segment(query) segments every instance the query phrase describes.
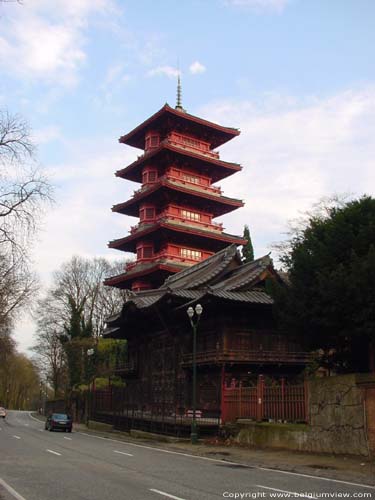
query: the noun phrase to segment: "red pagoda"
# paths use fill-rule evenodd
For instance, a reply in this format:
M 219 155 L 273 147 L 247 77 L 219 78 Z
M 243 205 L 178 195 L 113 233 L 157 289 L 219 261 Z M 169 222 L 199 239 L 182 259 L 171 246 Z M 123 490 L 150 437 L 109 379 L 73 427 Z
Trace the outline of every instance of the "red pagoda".
M 120 138 L 119 142 L 145 151 L 133 163 L 115 173 L 117 177 L 140 183 L 140 187 L 129 200 L 113 206 L 112 211 L 139 218 L 139 223 L 132 227 L 128 235 L 110 242 L 108 247 L 136 254 L 136 261 L 127 264 L 124 273 L 107 279 L 105 285 L 140 291 L 159 287 L 168 276 L 207 258 L 230 244 L 242 245 L 246 241 L 237 236 L 225 233 L 221 224 L 214 222 L 215 218 L 243 206 L 243 201 L 223 196 L 221 189 L 215 183 L 241 170 L 241 165 L 220 160 L 219 153 L 214 149 L 240 134 L 239 130 L 222 126 L 188 114 L 181 105 L 181 88 L 178 84 L 177 105 L 173 108 L 166 104 L 157 112 L 130 132 Z

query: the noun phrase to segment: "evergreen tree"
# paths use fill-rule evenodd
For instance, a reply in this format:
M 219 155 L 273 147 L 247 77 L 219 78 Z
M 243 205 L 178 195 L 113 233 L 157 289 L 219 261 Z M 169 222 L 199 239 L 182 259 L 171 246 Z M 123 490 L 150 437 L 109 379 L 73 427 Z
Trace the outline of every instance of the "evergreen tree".
M 326 207 L 325 212 L 310 215 L 309 220 L 293 234 L 289 242 L 289 247 L 281 258 L 288 271 L 289 285 L 275 290 L 276 308 L 284 328 L 288 331 L 303 340 L 307 349 L 321 350 L 333 369 L 340 372 L 367 371 L 369 367 L 369 353 L 374 354 L 375 336 L 375 296 L 374 292 L 375 272 L 375 199 L 365 196 L 340 206 Z
M 248 225 L 244 226 L 243 238 L 247 240 L 247 243 L 243 246 L 242 250 L 243 262 L 246 263 L 250 262 L 254 260 L 254 253 L 250 232 Z

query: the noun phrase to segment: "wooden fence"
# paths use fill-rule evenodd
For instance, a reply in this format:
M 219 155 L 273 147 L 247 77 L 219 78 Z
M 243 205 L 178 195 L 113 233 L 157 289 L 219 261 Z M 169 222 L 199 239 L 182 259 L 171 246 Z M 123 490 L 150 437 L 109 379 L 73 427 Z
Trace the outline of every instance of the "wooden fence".
M 241 384 L 237 387 L 223 387 L 222 398 L 221 421 L 225 423 L 235 422 L 238 418 L 244 418 L 253 419 L 257 421 L 267 420 L 287 422 L 308 422 L 307 401 L 307 388 L 306 384 L 288 385 L 283 378 L 278 384 L 267 385 L 264 380 L 264 376 L 259 376 L 256 386 L 248 387 L 243 387 Z

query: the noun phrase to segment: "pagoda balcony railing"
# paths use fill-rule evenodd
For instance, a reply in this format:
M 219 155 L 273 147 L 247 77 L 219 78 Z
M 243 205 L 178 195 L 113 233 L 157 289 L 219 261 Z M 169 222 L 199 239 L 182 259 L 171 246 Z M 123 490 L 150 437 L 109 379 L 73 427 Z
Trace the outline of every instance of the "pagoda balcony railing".
M 202 228 L 218 232 L 223 232 L 223 223 L 212 223 L 197 221 L 178 215 L 173 214 L 166 212 L 160 214 L 157 220 L 163 219 L 164 218 L 169 221 L 170 220 L 176 223 L 181 224 L 186 224 L 193 227 Z
M 169 173 L 164 176 L 161 178 L 165 179 L 187 186 L 194 189 L 207 192 L 211 194 L 220 195 L 222 194 L 222 191 L 220 187 L 215 186 L 211 185 L 207 185 L 202 182 L 192 182 L 188 180 L 187 180 Z
M 129 271 L 134 268 L 138 265 L 144 263 L 150 263 L 160 261 L 165 262 L 182 264 L 187 265 L 195 264 L 203 260 L 203 258 L 199 260 L 195 259 L 192 259 L 173 254 L 165 251 L 156 254 L 152 257 L 148 258 L 142 258 L 132 262 L 128 263 L 125 268 L 126 271 Z
M 285 364 L 294 363 L 306 363 L 311 360 L 311 354 L 307 352 L 292 352 L 276 350 L 254 350 L 222 349 L 220 350 L 213 350 L 197 352 L 196 357 L 196 362 L 201 365 L 227 362 L 250 363 L 256 362 L 269 364 L 276 363 L 281 363 Z M 182 355 L 182 366 L 192 366 L 193 357 L 192 353 Z
M 196 221 L 183 217 L 177 215 L 173 215 L 166 212 L 163 212 L 153 219 L 148 219 L 147 221 L 143 221 L 136 225 L 130 227 L 130 234 L 134 234 L 144 229 L 149 226 L 158 222 L 171 222 L 175 224 L 183 224 L 192 228 L 201 229 L 212 232 L 223 232 L 223 225 L 220 223 L 208 223 Z
M 173 135 L 165 139 L 161 144 L 166 143 L 176 146 L 182 149 L 203 155 L 211 158 L 218 159 L 220 158 L 219 152 L 210 150 L 204 142 L 197 140 L 193 140 L 180 134 L 173 133 Z
M 133 198 L 151 188 L 154 185 L 161 180 L 168 180 L 176 183 L 183 186 L 187 186 L 188 188 L 193 189 L 200 192 L 205 192 L 219 196 L 223 195 L 222 194 L 222 190 L 219 186 L 208 185 L 198 182 L 192 182 L 176 176 L 169 174 L 167 174 L 158 178 L 153 182 L 148 182 L 144 184 L 138 189 L 133 191 Z

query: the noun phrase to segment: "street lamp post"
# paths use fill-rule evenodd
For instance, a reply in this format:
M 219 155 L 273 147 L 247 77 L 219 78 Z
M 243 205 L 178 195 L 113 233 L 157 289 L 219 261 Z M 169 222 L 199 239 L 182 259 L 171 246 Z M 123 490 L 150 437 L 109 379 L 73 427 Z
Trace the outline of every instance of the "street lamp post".
M 197 336 L 197 329 L 201 315 L 203 311 L 203 307 L 199 304 L 196 304 L 195 310 L 191 307 L 187 308 L 187 313 L 192 327 L 193 333 L 193 389 L 192 393 L 193 413 L 191 427 L 191 444 L 197 444 L 198 438 L 196 418 L 196 396 L 197 374 L 196 358 Z M 193 320 L 194 314 L 195 313 L 197 317 L 196 321 Z
M 95 392 L 95 371 L 92 383 L 92 392 L 94 393 L 91 393 L 90 384 L 91 380 L 89 379 L 92 377 L 89 377 L 88 398 L 87 402 L 86 421 L 86 425 L 89 425 L 88 424 L 91 414 L 93 406 L 92 402 L 94 397 L 95 397 L 94 390 Z M 89 348 L 87 351 L 87 356 L 91 359 L 95 352 L 93 348 Z

